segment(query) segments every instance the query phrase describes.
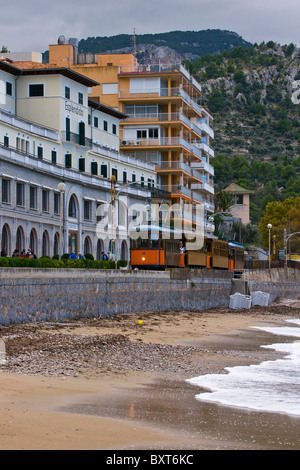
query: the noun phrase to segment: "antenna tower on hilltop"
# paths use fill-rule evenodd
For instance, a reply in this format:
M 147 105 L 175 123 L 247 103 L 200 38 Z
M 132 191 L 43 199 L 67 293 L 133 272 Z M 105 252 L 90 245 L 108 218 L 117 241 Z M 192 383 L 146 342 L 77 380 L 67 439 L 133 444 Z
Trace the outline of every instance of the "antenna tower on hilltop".
M 135 27 L 133 31 L 132 42 L 133 40 L 134 55 L 136 58 L 136 40 Z

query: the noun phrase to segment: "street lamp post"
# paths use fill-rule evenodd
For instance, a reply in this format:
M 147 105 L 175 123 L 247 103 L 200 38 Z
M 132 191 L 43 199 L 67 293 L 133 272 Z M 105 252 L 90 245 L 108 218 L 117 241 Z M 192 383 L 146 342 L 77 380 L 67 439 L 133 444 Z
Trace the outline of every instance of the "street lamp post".
M 269 270 L 271 267 L 271 234 L 272 224 L 268 224 L 267 227 L 269 230 Z
M 60 192 L 60 223 L 59 242 L 59 259 L 61 259 L 62 253 L 62 225 L 63 207 L 63 194 L 66 188 L 66 185 L 62 182 L 58 184 L 57 188 Z

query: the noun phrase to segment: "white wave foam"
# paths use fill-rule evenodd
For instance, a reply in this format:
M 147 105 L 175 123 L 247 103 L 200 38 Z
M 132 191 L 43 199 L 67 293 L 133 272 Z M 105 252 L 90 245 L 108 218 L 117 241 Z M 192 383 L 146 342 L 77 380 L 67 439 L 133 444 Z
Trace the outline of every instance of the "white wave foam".
M 198 400 L 219 403 L 225 405 L 252 409 L 260 411 L 279 412 L 300 416 L 300 376 L 299 372 L 300 354 L 300 342 L 296 341 L 293 343 L 282 343 L 263 346 L 261 347 L 273 349 L 279 352 L 287 353 L 285 357 L 272 361 L 265 361 L 257 365 L 230 367 L 226 368 L 227 374 L 210 374 L 186 380 L 189 383 L 211 391 L 206 393 L 201 393 L 195 396 Z M 300 337 L 300 327 L 258 328 L 279 335 L 283 334 L 287 336 Z M 300 325 L 300 320 L 295 319 L 289 322 Z

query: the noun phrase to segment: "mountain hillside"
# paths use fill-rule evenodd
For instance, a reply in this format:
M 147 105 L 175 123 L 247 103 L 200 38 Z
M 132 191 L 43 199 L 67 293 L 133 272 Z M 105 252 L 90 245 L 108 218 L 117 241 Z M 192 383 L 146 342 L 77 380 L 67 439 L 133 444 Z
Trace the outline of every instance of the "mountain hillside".
M 215 118 L 214 124 L 215 138 L 213 144 L 216 155 L 214 159 L 216 188 L 221 191 L 233 181 L 256 192 L 252 197 L 251 217 L 254 222 L 258 222 L 267 203 L 276 200 L 285 200 L 288 196 L 300 196 L 300 104 L 297 104 L 297 88 L 300 89 L 300 83 L 293 89 L 293 83 L 300 79 L 300 50 L 292 44 L 282 46 L 271 41 L 249 48 L 238 47 L 230 51 L 224 51 L 219 54 L 203 56 L 192 62 L 186 61 L 185 65 L 202 85 L 202 104 L 208 107 Z
M 140 63 L 151 63 L 157 56 L 162 58 L 167 57 L 170 53 L 177 61 L 188 60 L 193 60 L 207 54 L 215 54 L 225 50 L 231 50 L 235 47 L 239 46 L 246 47 L 251 47 L 251 43 L 244 40 L 241 36 L 234 32 L 221 30 L 215 30 L 189 31 L 175 31 L 163 33 L 151 34 L 135 34 L 135 40 L 137 56 Z M 133 35 L 123 34 L 109 37 L 91 37 L 79 40 L 78 52 L 89 53 L 123 53 L 134 52 L 134 44 Z

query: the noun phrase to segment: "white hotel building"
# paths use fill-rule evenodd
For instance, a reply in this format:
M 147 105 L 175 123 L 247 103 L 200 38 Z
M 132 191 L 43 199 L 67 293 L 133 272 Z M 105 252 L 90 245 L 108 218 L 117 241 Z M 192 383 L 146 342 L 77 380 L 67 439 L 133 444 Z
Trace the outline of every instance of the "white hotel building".
M 90 89 L 98 83 L 70 69 L 32 62 L 16 62 L 0 57 L 0 245 L 10 257 L 15 248 L 19 250 L 31 248 L 37 256 L 59 254 L 60 236 L 62 232 L 62 252 L 90 253 L 99 260 L 101 252 L 111 250 L 111 238 L 116 239 L 116 245 L 113 249 L 119 259 L 129 259 L 129 240 L 127 235 L 128 215 L 128 206 L 137 203 L 147 204 L 156 185 L 156 174 L 154 165 L 119 152 L 119 122 L 126 116 L 116 110 L 90 100 L 88 96 Z M 101 217 L 103 204 L 111 202 L 111 184 L 110 180 L 113 175 L 117 182 L 115 189 L 119 196 L 116 201 L 116 218 L 117 233 L 113 238 L 109 229 L 97 230 L 97 222 Z M 62 181 L 64 185 L 62 214 L 60 210 L 60 194 L 58 186 Z M 126 205 L 122 203 L 122 198 L 126 198 Z

